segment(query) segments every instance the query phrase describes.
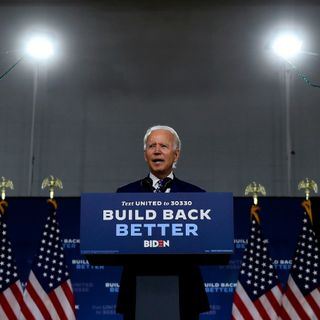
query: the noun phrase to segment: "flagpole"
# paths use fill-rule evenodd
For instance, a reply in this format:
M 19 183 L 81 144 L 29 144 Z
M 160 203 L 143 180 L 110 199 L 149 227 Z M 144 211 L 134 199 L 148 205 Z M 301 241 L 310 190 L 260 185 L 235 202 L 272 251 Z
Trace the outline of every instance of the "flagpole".
M 292 146 L 291 122 L 291 101 L 290 97 L 291 93 L 290 89 L 292 81 L 292 76 L 291 69 L 287 63 L 285 61 L 284 70 L 285 93 L 285 116 L 286 146 L 287 168 L 287 190 L 288 196 L 292 196 L 292 153 L 293 155 Z
M 28 181 L 28 193 L 27 191 L 28 196 L 32 196 L 32 192 L 34 173 L 34 163 L 35 159 L 34 152 L 34 146 L 35 126 L 36 106 L 38 90 L 39 74 L 39 67 L 38 63 L 35 63 L 34 68 L 34 72 L 33 93 L 32 114 L 31 121 L 30 142 L 29 160 Z

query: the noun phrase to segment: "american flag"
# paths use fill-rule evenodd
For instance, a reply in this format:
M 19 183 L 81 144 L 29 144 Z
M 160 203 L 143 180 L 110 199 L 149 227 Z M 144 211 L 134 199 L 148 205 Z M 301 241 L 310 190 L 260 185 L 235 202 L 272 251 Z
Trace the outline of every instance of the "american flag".
M 298 238 L 297 246 L 283 299 L 282 303 L 281 318 L 285 320 L 290 319 L 320 319 L 320 276 L 319 253 L 319 245 L 312 222 L 312 217 L 311 204 L 310 200 L 305 200 L 302 205 L 303 205 L 306 211 L 303 215 L 303 219 L 302 228 Z
M 42 235 L 40 246 L 33 263 L 32 269 L 30 272 L 24 295 L 25 307 L 22 308 L 23 317 L 28 320 L 75 320 L 75 305 L 72 287 L 66 262 L 63 248 L 60 236 L 60 230 L 56 214 L 57 205 L 55 200 L 48 200 L 50 206 L 50 210 Z
M 19 319 L 20 315 L 21 307 L 23 303 L 23 296 L 21 283 L 18 275 L 17 268 L 13 255 L 12 246 L 7 234 L 7 225 L 5 219 L 5 212 L 8 205 L 3 199 L 0 203 L 0 237 L 1 241 L 0 248 L 0 319 L 7 320 L 14 320 Z
M 256 206 L 252 206 L 251 211 L 251 225 L 250 236 L 243 256 L 236 288 L 233 299 L 232 314 L 232 319 L 242 320 L 274 319 L 278 318 L 281 302 L 282 288 L 268 252 L 267 244 L 262 234 L 258 212 L 260 209 Z

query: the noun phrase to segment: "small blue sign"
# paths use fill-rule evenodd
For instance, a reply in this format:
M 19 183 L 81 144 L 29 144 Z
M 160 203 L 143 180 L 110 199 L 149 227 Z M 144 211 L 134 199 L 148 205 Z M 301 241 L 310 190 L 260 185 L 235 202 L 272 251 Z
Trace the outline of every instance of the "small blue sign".
M 82 254 L 205 254 L 231 254 L 233 250 L 233 198 L 231 193 L 207 193 L 84 193 L 81 197 L 80 249 Z

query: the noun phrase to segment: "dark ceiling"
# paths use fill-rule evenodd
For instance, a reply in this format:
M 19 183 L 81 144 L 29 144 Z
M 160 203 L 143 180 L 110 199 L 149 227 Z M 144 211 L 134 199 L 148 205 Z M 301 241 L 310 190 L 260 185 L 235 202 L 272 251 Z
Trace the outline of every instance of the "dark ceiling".
M 152 0 L 154 1 L 146 0 L 120 0 L 122 1 L 114 0 L 1 0 L 0 5 L 49 5 L 99 5 L 117 7 L 133 7 L 140 6 L 154 8 L 168 6 L 180 6 L 184 7 L 189 6 L 225 6 L 230 5 L 234 6 L 253 5 L 255 6 L 260 5 L 297 5 L 295 6 L 304 5 L 320 5 L 318 0 L 269 0 L 197 0 Z

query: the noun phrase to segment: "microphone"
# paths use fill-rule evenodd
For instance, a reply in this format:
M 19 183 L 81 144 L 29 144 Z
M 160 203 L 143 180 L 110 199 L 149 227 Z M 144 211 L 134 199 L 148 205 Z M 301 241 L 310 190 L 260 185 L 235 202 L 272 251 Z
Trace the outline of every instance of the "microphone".
M 155 188 L 153 187 L 153 183 L 152 179 L 148 176 L 141 180 L 141 186 L 148 190 L 148 192 L 154 192 Z M 163 178 L 161 189 L 160 187 L 160 192 L 164 193 L 168 188 L 171 188 L 173 180 L 171 178 L 167 177 L 164 180 Z
M 169 187 L 170 189 L 173 181 L 171 178 L 167 177 L 164 179 L 163 180 L 162 184 L 163 182 L 163 184 L 160 190 L 162 191 L 160 192 L 165 192 Z
M 141 180 L 141 183 L 142 187 L 143 187 L 149 191 L 147 192 L 152 192 L 156 189 L 153 186 L 153 182 L 151 178 L 148 176 L 146 177 L 145 178 Z

